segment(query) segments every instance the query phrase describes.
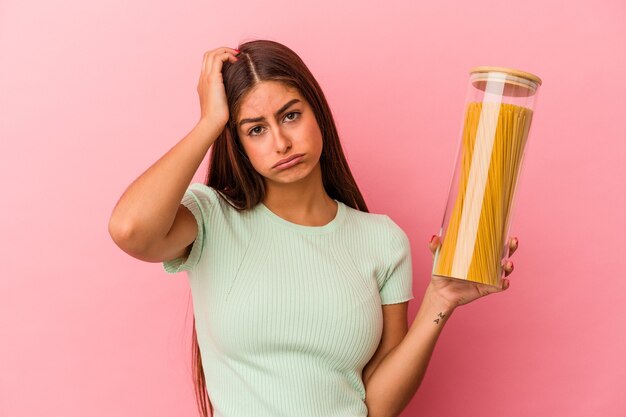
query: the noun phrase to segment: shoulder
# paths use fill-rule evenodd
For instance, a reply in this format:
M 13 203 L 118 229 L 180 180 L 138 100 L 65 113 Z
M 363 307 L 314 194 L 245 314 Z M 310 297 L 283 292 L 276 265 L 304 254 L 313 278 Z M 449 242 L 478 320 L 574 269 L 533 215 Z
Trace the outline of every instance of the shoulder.
M 238 212 L 228 199 L 221 192 L 214 188 L 203 183 L 195 182 L 190 184 L 185 194 L 193 196 L 206 206 L 214 206 L 219 207 L 223 212 L 229 211 Z
M 385 215 L 388 231 L 391 237 L 391 240 L 396 244 L 400 244 L 401 246 L 405 246 L 409 245 L 409 239 L 404 229 L 399 226 L 390 216 Z
M 403 245 L 408 243 L 408 237 L 404 230 L 387 214 L 363 212 L 346 205 L 346 216 L 353 227 L 367 231 L 369 236 L 374 236 L 386 242 L 392 242 L 396 245 Z
M 217 202 L 219 198 L 219 194 L 217 190 L 203 183 L 196 182 L 191 184 L 190 184 L 187 190 L 195 196 L 204 198 L 213 201 Z
M 361 211 L 356 209 L 349 206 L 344 203 L 345 207 L 346 217 L 349 223 L 354 226 L 358 227 L 373 228 L 377 230 L 384 231 L 388 227 L 387 222 L 387 216 L 383 214 L 373 213 Z
M 205 224 L 209 224 L 213 227 L 221 227 L 225 222 L 233 226 L 242 222 L 246 222 L 251 215 L 251 210 L 239 210 L 218 190 L 203 183 L 196 182 L 189 185 L 184 195 L 182 203 L 187 206 L 196 206 L 201 213 Z

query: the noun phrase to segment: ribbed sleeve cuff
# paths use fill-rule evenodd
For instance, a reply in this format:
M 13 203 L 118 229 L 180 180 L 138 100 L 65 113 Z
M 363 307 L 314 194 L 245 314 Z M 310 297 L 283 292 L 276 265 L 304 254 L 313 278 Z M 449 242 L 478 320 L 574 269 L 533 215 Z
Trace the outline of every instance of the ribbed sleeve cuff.
M 188 189 L 185 193 L 181 202 L 186 207 L 189 209 L 196 219 L 198 230 L 197 236 L 192 245 L 191 252 L 187 258 L 181 257 L 163 262 L 162 265 L 165 272 L 172 274 L 185 270 L 189 271 L 197 265 L 201 255 L 204 243 L 204 225 L 202 213 L 199 202 L 191 190 Z
M 411 300 L 415 298 L 413 295 L 407 295 L 400 298 L 386 299 L 388 300 L 382 301 L 381 300 L 381 305 L 385 305 L 394 304 L 405 302 Z

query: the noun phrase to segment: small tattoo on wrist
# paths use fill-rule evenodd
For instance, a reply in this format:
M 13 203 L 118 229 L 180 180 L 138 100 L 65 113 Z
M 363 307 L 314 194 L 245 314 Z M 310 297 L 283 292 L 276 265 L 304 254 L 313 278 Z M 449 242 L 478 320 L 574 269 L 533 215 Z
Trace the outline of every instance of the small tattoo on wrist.
M 433 321 L 437 324 L 439 324 L 440 319 L 443 319 L 445 316 L 446 315 L 441 312 L 438 314 L 438 318 L 437 318 L 434 320 Z

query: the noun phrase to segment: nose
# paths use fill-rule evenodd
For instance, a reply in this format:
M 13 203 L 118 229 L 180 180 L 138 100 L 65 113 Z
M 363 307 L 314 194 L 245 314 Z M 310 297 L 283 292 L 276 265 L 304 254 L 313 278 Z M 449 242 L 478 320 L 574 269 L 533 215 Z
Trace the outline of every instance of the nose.
M 273 131 L 275 132 L 274 137 L 275 144 L 277 152 L 281 154 L 286 152 L 287 150 L 291 148 L 291 140 L 287 134 L 280 128 L 278 128 Z

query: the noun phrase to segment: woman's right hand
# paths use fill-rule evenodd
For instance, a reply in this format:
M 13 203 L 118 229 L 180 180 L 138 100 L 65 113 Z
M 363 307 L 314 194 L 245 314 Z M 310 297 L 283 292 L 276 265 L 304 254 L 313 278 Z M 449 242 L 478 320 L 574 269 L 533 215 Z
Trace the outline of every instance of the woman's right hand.
M 223 81 L 222 72 L 223 63 L 227 60 L 234 64 L 238 60 L 235 56 L 240 51 L 226 47 L 221 47 L 210 51 L 205 52 L 198 84 L 197 89 L 199 95 L 201 110 L 201 119 L 208 119 L 214 124 L 220 127 L 224 127 L 228 121 L 229 115 L 228 105 Z

